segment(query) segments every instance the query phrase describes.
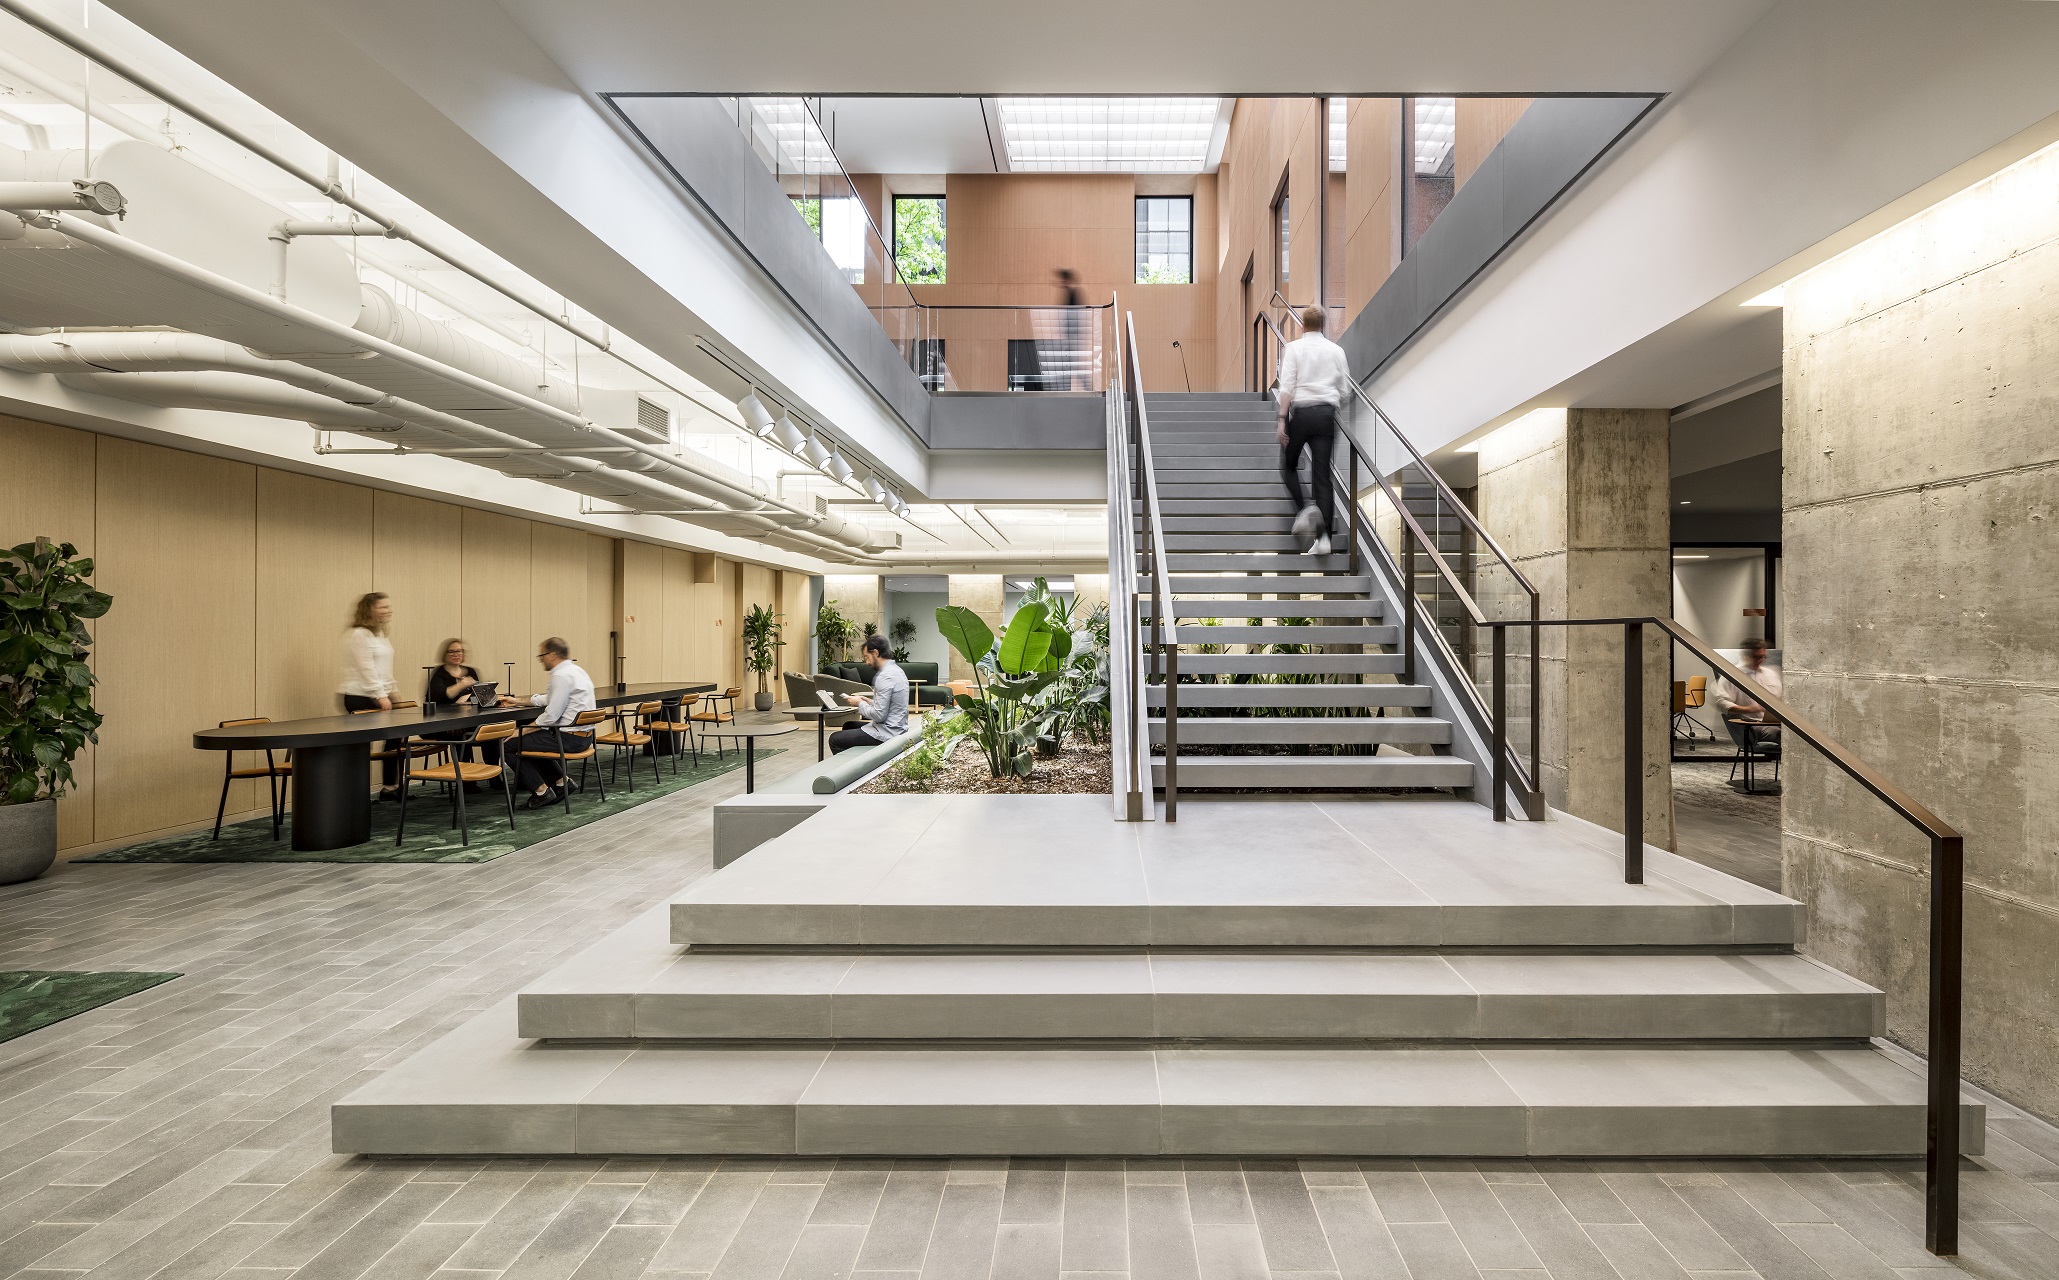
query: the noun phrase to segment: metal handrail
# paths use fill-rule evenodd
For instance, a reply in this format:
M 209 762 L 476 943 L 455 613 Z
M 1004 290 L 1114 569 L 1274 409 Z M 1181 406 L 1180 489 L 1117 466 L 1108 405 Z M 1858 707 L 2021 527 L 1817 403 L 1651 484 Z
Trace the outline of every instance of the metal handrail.
M 1642 635 L 1645 624 L 1658 627 L 1742 691 L 1749 692 L 1783 729 L 1791 732 L 1926 836 L 1930 844 L 1928 1056 L 1926 1135 L 1926 1246 L 1938 1256 L 1956 1255 L 1959 1212 L 1959 1086 L 1962 1062 L 1961 1023 L 1963 968 L 1964 862 L 1963 836 L 1850 750 L 1670 617 L 1645 616 L 1547 620 L 1546 626 L 1622 626 L 1624 630 L 1625 773 L 1624 824 L 1626 882 L 1641 883 L 1643 843 Z M 1498 658 L 1502 633 L 1510 626 L 1539 625 L 1514 620 L 1483 623 L 1494 631 Z
M 1129 395 L 1136 466 L 1144 509 L 1145 557 L 1150 561 L 1152 612 L 1150 651 L 1154 674 L 1161 674 L 1165 693 L 1165 766 L 1166 822 L 1177 820 L 1178 637 L 1176 620 L 1169 616 L 1166 605 L 1171 596 L 1170 575 L 1165 553 L 1165 539 L 1155 479 L 1155 464 L 1141 380 L 1141 364 L 1138 353 L 1132 312 L 1123 316 L 1126 358 L 1123 362 L 1123 379 Z
M 1458 580 L 1441 553 L 1385 477 L 1376 461 L 1350 431 L 1340 431 L 1348 449 L 1352 571 L 1357 572 L 1360 532 L 1358 469 L 1361 461 L 1400 517 L 1405 533 L 1403 545 L 1404 564 L 1395 566 L 1404 601 L 1403 644 L 1406 683 L 1415 683 L 1417 672 L 1417 603 L 1414 562 L 1418 543 L 1476 626 L 1488 621 L 1472 594 Z M 1529 599 L 1528 622 L 1535 623 L 1541 616 L 1541 595 L 1414 446 L 1355 380 L 1347 380 L 1355 395 L 1399 441 L 1419 470 L 1430 477 L 1442 500 L 1481 543 L 1489 548 Z M 1494 820 L 1506 821 L 1508 784 L 1512 772 L 1524 795 L 1526 816 L 1536 821 L 1542 817 L 1542 792 L 1530 769 L 1509 755 L 1505 741 L 1495 745 Z M 1541 757 L 1541 692 L 1537 633 L 1533 628 L 1529 655 L 1530 695 L 1529 759 L 1534 765 Z M 1454 667 L 1467 677 L 1457 686 L 1475 694 L 1474 712 L 1481 721 L 1499 721 L 1499 712 L 1479 703 L 1470 673 L 1454 661 Z M 1267 311 L 1258 316 L 1283 348 L 1287 339 Z M 1502 670 L 1496 669 L 1493 694 L 1497 707 L 1505 697 Z
M 1113 780 L 1118 785 L 1119 821 L 1147 821 L 1154 807 L 1145 802 L 1151 790 L 1148 772 L 1148 717 L 1138 676 L 1141 659 L 1136 586 L 1137 569 L 1128 416 L 1124 400 L 1123 351 L 1116 343 L 1116 370 L 1104 392 L 1108 447 L 1109 591 L 1111 744 L 1118 769 L 1126 775 Z

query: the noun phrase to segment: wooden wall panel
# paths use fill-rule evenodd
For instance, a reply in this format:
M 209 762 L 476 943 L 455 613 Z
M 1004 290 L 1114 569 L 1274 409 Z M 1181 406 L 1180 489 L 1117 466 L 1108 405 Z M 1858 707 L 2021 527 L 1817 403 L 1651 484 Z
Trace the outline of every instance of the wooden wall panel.
M 778 671 L 808 672 L 808 638 L 812 620 L 809 609 L 812 575 L 791 571 L 782 571 L 778 574 L 782 635 L 783 641 L 778 657 Z M 776 682 L 775 691 L 781 701 L 785 700 L 784 685 Z
M 620 560 L 620 623 L 630 682 L 650 682 L 667 678 L 672 674 L 667 662 L 667 648 L 665 567 L 668 548 L 624 539 L 618 543 Z
M 612 684 L 615 679 L 606 616 L 596 616 L 590 606 L 587 577 L 587 534 L 581 530 L 539 522 L 530 522 L 531 545 L 530 616 L 528 631 L 534 642 L 555 634 L 566 639 L 573 655 L 598 684 Z
M 463 632 L 462 590 L 464 573 L 462 509 L 445 503 L 382 491 L 372 491 L 372 587 L 389 595 L 396 615 L 390 629 L 396 677 L 406 699 L 420 701 L 426 693 L 426 676 L 419 668 L 439 662 L 441 645 L 450 638 L 465 639 L 471 647 L 470 663 L 481 671 L 482 679 L 502 680 L 501 668 L 490 667 L 476 640 Z
M 0 546 L 12 547 L 44 536 L 59 544 L 70 542 L 80 554 L 95 555 L 95 476 L 96 438 L 93 434 L 0 415 L 0 489 Z M 74 788 L 58 800 L 58 837 L 61 848 L 93 841 L 93 783 L 95 772 L 95 748 L 90 744 L 73 759 Z M 96 705 L 106 714 L 105 690 L 96 695 Z M 97 648 L 88 664 L 100 669 Z M 98 623 L 89 623 L 87 628 L 97 634 Z
M 252 713 L 256 593 L 256 467 L 102 436 L 97 447 L 96 580 L 116 601 L 97 629 L 98 670 L 106 717 L 96 761 L 96 839 L 148 832 L 212 818 L 220 785 L 223 757 L 191 747 L 194 730 Z M 255 807 L 250 783 L 233 788 L 228 807 L 235 812 Z
M 539 693 L 544 679 L 535 655 L 542 636 L 532 632 L 531 522 L 468 508 L 462 510 L 463 577 L 461 630 L 470 643 L 483 678 L 504 679 L 505 663 L 512 662 L 513 694 Z
M 714 676 L 702 677 L 694 674 L 696 659 L 694 647 L 697 634 L 709 622 L 698 615 L 693 556 L 689 553 L 668 548 L 661 551 L 662 679 L 718 679 Z
M 1356 318 L 1398 264 L 1399 205 L 1396 184 L 1400 161 L 1400 100 L 1391 98 L 1352 98 L 1347 116 L 1345 195 L 1345 282 L 1343 294 L 1346 326 Z
M 737 640 L 741 595 L 741 577 L 738 563 L 718 558 L 715 583 L 697 584 L 695 598 L 702 624 L 690 630 L 693 670 L 709 673 L 704 677 L 728 687 L 741 687 L 743 683 L 740 645 Z
M 1473 173 L 1514 125 L 1530 104 L 1530 98 L 1460 98 L 1456 100 L 1454 156 L 1455 182 L 1454 191 L 1463 187 Z
M 338 687 L 344 666 L 343 639 L 356 599 L 375 588 L 373 491 L 362 487 L 266 468 L 256 469 L 256 616 L 255 713 L 280 721 L 335 713 L 340 709 Z M 404 649 L 396 644 L 393 668 L 401 699 L 420 699 L 423 683 L 418 667 L 435 660 L 427 647 Z
M 607 650 L 610 632 L 619 632 L 618 585 L 614 573 L 616 539 L 603 535 L 581 532 L 585 553 L 586 628 L 597 637 L 600 650 Z M 621 644 L 619 633 L 616 643 Z

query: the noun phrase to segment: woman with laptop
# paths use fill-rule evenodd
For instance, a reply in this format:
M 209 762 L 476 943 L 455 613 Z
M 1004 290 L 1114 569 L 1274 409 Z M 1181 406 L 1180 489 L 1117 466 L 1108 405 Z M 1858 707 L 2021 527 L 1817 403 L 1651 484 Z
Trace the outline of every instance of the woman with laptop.
M 452 638 L 445 641 L 440 650 L 440 664 L 430 670 L 425 698 L 426 705 L 439 711 L 452 710 L 463 704 L 475 704 L 483 694 L 490 700 L 495 690 L 492 684 L 481 685 L 478 670 L 466 664 L 468 649 L 462 638 Z M 488 743 L 479 748 L 487 764 L 500 763 L 500 743 Z M 461 738 L 466 734 L 462 730 L 446 733 L 432 733 L 421 735 L 426 738 Z M 462 759 L 471 760 L 472 747 L 456 748 Z M 469 782 L 465 784 L 467 792 L 478 792 L 484 789 L 480 783 Z

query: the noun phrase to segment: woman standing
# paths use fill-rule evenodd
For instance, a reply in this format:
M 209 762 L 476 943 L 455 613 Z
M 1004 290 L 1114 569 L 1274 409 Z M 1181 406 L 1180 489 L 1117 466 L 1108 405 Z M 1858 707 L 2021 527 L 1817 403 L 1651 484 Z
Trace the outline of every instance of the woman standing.
M 386 593 L 370 592 L 360 597 L 344 642 L 344 679 L 340 690 L 345 711 L 390 710 L 397 688 L 392 675 L 393 648 L 386 634 L 394 612 Z M 381 799 L 397 796 L 398 760 L 391 757 L 382 760 Z

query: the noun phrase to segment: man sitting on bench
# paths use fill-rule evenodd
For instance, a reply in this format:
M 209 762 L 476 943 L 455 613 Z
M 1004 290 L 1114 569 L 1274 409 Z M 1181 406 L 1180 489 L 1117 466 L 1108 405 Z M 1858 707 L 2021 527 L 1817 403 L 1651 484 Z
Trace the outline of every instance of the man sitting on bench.
M 862 719 L 847 721 L 829 740 L 830 751 L 838 753 L 879 744 L 906 732 L 908 727 L 909 684 L 898 663 L 893 660 L 887 637 L 875 634 L 867 637 L 863 647 L 864 662 L 874 671 L 871 694 L 843 694 L 842 699 L 856 708 Z

